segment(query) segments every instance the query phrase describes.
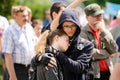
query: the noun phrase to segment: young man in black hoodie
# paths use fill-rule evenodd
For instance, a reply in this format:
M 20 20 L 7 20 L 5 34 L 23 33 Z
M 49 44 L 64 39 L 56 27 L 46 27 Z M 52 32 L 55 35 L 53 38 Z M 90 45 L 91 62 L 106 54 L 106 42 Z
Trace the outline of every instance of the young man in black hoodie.
M 58 57 L 59 62 L 60 62 L 63 69 L 63 73 L 64 77 L 65 80 L 86 80 L 86 70 L 88 69 L 90 60 L 91 58 L 91 56 L 93 48 L 93 44 L 90 42 L 86 40 L 82 41 L 84 40 L 80 37 L 80 34 L 81 30 L 79 24 L 80 26 L 80 24 L 78 13 L 75 9 L 65 9 L 62 13 L 60 17 L 58 29 L 62 29 L 66 32 L 69 37 L 70 41 L 70 45 L 68 49 L 65 53 L 66 54 L 60 53 L 59 52 L 57 59 Z
M 87 0 L 75 0 L 69 5 L 68 6 L 61 2 L 57 2 L 53 3 L 53 4 L 50 9 L 50 15 L 52 19 L 52 22 L 46 26 L 43 27 L 42 32 L 44 32 L 46 30 L 55 30 L 56 29 L 56 25 L 57 27 L 59 23 L 57 22 L 59 22 L 59 18 L 61 14 L 62 10 L 64 10 L 66 8 L 75 8 L 76 7 L 81 3 Z
M 86 75 L 87 74 L 86 71 L 87 70 L 89 66 L 89 62 L 90 62 L 92 56 L 91 56 L 93 49 L 93 44 L 90 42 L 80 37 L 80 34 L 81 30 L 79 25 L 80 23 L 78 16 L 78 12 L 74 9 L 65 9 L 62 13 L 60 17 L 58 29 L 63 29 L 69 37 L 70 41 L 69 40 L 70 44 L 70 45 L 67 51 L 64 53 L 57 51 L 55 51 L 54 47 L 53 50 L 51 50 L 51 53 L 55 55 L 57 58 L 62 68 L 63 74 L 63 79 L 66 80 L 87 80 Z M 42 57 L 41 55 L 40 57 Z M 47 60 L 47 57 L 46 58 Z

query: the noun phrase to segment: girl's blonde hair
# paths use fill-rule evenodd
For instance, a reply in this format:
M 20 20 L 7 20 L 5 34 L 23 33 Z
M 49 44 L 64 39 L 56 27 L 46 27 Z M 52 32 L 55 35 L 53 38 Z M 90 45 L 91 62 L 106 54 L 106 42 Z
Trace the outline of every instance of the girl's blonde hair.
M 41 54 L 45 52 L 45 48 L 47 43 L 47 37 L 49 33 L 49 30 L 47 30 L 41 34 L 36 45 L 35 46 L 35 52 L 36 54 L 41 53 Z

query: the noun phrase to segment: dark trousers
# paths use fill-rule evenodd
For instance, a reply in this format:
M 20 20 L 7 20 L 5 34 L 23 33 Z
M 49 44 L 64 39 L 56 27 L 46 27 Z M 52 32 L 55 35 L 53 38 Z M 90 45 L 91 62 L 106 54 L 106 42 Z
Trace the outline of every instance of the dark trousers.
M 16 64 L 16 62 L 14 65 L 15 69 L 16 77 L 17 75 L 17 80 L 29 80 L 29 74 L 28 76 L 29 66 L 30 68 L 29 64 L 28 66 L 20 64 Z
M 9 78 L 8 73 L 6 68 L 4 71 L 3 78 L 3 80 L 9 80 Z
M 96 80 L 109 80 L 110 75 L 110 71 L 106 71 L 104 72 L 100 72 L 100 79 L 93 79 Z

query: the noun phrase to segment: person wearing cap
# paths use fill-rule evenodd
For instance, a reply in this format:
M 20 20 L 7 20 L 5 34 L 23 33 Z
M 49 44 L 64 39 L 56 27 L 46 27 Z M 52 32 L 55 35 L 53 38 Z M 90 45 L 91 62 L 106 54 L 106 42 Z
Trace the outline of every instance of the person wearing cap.
M 112 54 L 117 52 L 117 47 L 116 43 L 113 38 L 111 34 L 105 27 L 103 19 L 103 11 L 100 6 L 96 3 L 91 3 L 93 4 L 88 4 L 90 5 L 86 6 L 84 10 L 86 15 L 86 19 L 88 20 L 88 24 L 84 27 L 82 29 L 80 34 L 81 36 L 82 37 L 89 40 L 89 41 L 93 42 L 94 46 L 94 49 L 92 55 L 92 64 L 94 75 L 95 80 L 109 80 L 110 74 L 110 69 L 109 69 L 111 65 L 110 66 L 110 62 L 109 58 Z

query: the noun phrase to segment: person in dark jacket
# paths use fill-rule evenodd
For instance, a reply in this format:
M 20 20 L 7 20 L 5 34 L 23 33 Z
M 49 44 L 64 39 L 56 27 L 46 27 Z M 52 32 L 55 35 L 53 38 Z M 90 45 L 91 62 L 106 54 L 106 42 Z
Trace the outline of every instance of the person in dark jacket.
M 80 22 L 78 17 L 78 13 L 75 9 L 69 8 L 70 9 L 65 9 L 62 13 L 59 20 L 59 24 L 58 29 L 62 29 L 66 32 L 69 37 L 70 41 L 69 40 L 70 44 L 70 45 L 68 49 L 65 53 L 66 54 L 61 53 L 60 52 L 58 56 L 57 54 L 57 59 L 59 60 L 61 67 L 62 65 L 63 72 L 63 76 L 64 80 L 86 80 L 86 70 L 88 69 L 90 60 L 91 59 L 91 55 L 93 50 L 93 44 L 90 42 L 86 40 L 85 39 L 83 43 L 81 36 L 80 38 L 80 34 L 81 30 L 79 24 L 80 26 Z
M 81 30 L 79 25 L 80 23 L 78 16 L 78 12 L 74 9 L 69 8 L 68 10 L 68 8 L 64 10 L 61 14 L 59 22 L 59 26 L 57 27 L 56 28 L 64 30 L 67 35 L 68 35 L 70 40 L 69 39 L 70 45 L 66 52 L 63 53 L 58 51 L 52 50 L 51 50 L 51 53 L 56 55 L 56 57 L 58 60 L 61 66 L 63 73 L 63 79 L 66 80 L 87 80 L 86 77 L 86 73 L 87 75 L 86 70 L 88 69 L 90 60 L 91 60 L 91 56 L 93 51 L 93 47 L 94 47 L 92 43 L 93 42 L 91 42 L 80 37 L 80 34 Z M 52 52 L 53 51 L 58 52 L 56 53 Z M 48 63 L 50 62 L 49 60 Z M 41 62 L 40 60 L 39 62 Z
M 36 74 L 37 80 L 63 80 L 63 77 L 60 65 L 55 55 L 54 55 L 48 52 L 52 52 L 56 53 L 54 51 L 56 51 L 60 50 L 58 51 L 64 52 L 68 49 L 69 43 L 69 39 L 66 33 L 62 30 L 58 29 L 59 30 L 51 31 L 52 32 L 46 31 L 44 32 L 39 39 L 39 40 L 35 47 L 35 51 L 37 54 L 32 60 L 32 64 L 31 64 L 33 69 L 36 70 Z M 41 62 L 45 59 L 45 57 L 51 58 L 55 58 L 57 65 L 55 65 L 52 67 L 47 67 L 47 69 L 45 68 L 46 64 L 47 61 L 49 61 L 49 59 L 46 60 L 46 62 L 44 62 L 40 64 L 39 61 L 40 60 L 41 60 Z M 40 59 L 39 56 L 42 56 L 42 58 Z M 48 46 L 45 49 L 46 44 Z M 45 52 L 45 54 L 41 54 L 44 52 Z M 46 39 L 47 37 L 47 41 L 46 43 Z M 53 51 L 50 50 L 55 50 Z M 43 44 L 44 42 L 45 44 Z

